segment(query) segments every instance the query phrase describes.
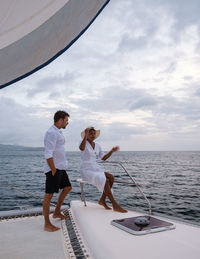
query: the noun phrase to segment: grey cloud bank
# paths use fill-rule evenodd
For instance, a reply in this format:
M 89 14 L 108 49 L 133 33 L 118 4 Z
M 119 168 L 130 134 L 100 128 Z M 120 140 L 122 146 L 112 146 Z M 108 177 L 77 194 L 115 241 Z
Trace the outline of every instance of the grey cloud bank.
M 200 56 L 199 52 L 200 40 L 200 2 L 195 0 L 190 1 L 184 0 L 123 0 L 110 1 L 110 3 L 85 34 L 65 53 L 47 67 L 26 79 L 0 91 L 0 144 L 15 144 L 29 146 L 43 146 L 43 137 L 46 130 L 52 124 L 54 112 L 59 109 L 67 110 L 71 116 L 68 128 L 64 131 L 67 141 L 66 150 L 78 150 L 78 144 L 80 140 L 80 132 L 90 124 L 101 129 L 102 133 L 99 139 L 104 149 L 108 149 L 113 145 L 120 145 L 121 150 L 200 150 L 200 112 L 200 78 L 199 74 L 200 66 Z

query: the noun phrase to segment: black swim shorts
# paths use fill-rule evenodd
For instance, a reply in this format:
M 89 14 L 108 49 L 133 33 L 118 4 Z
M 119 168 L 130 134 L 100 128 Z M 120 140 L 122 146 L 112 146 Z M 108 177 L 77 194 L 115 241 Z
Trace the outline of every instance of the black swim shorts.
M 55 192 L 58 193 L 59 189 L 63 189 L 65 187 L 70 187 L 71 185 L 70 181 L 69 180 L 68 176 L 65 170 L 60 170 L 56 169 L 56 172 L 54 176 L 53 176 L 51 171 L 47 172 L 46 175 L 46 180 L 45 193 L 47 193 L 51 194 Z

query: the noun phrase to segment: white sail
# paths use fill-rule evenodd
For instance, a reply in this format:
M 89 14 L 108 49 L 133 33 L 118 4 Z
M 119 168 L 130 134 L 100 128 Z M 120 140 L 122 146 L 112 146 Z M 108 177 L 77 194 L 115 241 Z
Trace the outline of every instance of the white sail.
M 5 87 L 31 74 L 50 63 L 72 45 L 84 32 L 86 30 L 109 1 L 110 0 L 33 0 L 0 0 L 0 88 Z

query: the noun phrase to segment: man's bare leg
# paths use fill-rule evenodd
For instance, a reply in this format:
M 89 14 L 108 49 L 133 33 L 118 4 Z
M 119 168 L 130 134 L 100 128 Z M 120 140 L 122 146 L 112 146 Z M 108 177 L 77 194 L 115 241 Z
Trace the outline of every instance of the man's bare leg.
M 104 206 L 105 209 L 112 209 L 106 204 L 105 199 L 106 201 L 106 196 L 105 192 L 103 192 L 101 197 L 98 203 L 103 206 Z M 114 181 L 114 177 L 113 175 L 106 172 L 105 173 L 106 178 L 109 180 L 109 183 L 111 189 Z
M 104 189 L 104 191 L 106 195 L 110 200 L 113 206 L 113 210 L 118 212 L 125 213 L 128 211 L 124 209 L 120 206 L 119 205 L 115 200 L 112 194 L 110 187 L 109 181 L 110 180 L 106 179 L 106 183 Z
M 50 209 L 50 202 L 53 196 L 53 194 L 50 194 L 46 193 L 44 197 L 43 206 L 43 208 L 44 222 L 45 220 L 44 225 L 44 230 L 46 231 L 53 232 L 58 230 L 61 229 L 53 225 L 52 224 L 50 221 L 49 217 Z
M 60 210 L 61 208 L 61 206 L 65 198 L 70 191 L 71 191 L 72 187 L 70 186 L 66 187 L 65 187 L 60 194 L 58 198 L 57 204 L 55 210 L 53 214 L 53 218 L 67 219 L 66 218 L 68 217 L 64 215 L 63 215 Z

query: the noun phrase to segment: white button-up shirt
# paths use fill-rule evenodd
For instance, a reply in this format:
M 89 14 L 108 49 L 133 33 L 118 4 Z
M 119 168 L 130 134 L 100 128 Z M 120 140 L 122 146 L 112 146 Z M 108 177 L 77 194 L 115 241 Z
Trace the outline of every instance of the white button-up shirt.
M 54 125 L 52 125 L 47 131 L 44 138 L 45 155 L 45 159 L 44 172 L 45 173 L 51 170 L 46 160 L 50 158 L 53 158 L 54 164 L 56 168 L 57 169 L 62 170 L 66 170 L 67 166 L 67 162 L 66 157 L 64 145 L 65 145 L 65 139 L 63 135 L 61 130 L 60 130 Z

